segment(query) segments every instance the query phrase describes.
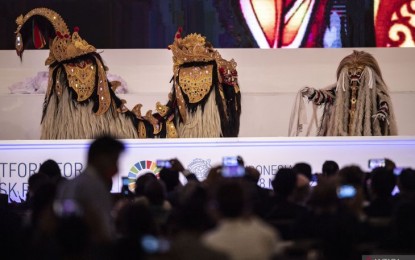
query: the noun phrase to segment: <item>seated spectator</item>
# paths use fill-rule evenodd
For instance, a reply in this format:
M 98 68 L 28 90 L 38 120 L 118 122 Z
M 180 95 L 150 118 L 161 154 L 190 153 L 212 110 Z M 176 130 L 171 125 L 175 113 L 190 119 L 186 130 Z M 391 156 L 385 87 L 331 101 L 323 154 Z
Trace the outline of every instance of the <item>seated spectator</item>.
M 215 186 L 223 180 L 222 174 L 221 171 L 222 167 L 223 166 L 219 165 L 211 168 L 208 173 L 206 178 L 203 182 L 203 184 L 209 188 L 209 190 L 213 190 Z
M 415 201 L 403 200 L 397 206 L 392 218 L 391 229 L 386 238 L 382 242 L 380 246 L 377 250 L 376 254 L 381 254 L 393 252 L 394 254 L 407 255 L 413 255 L 415 252 L 415 221 L 414 223 L 415 215 Z
M 6 205 L 4 207 L 0 207 L 0 239 L 1 251 L 2 255 L 9 259 L 19 259 L 23 258 L 21 254 L 23 253 L 21 249 L 21 245 L 26 245 L 23 240 L 18 238 L 21 231 L 21 216 L 15 212 L 9 207 L 7 206 L 8 200 L 5 201 Z
M 298 219 L 308 212 L 305 207 L 294 202 L 293 198 L 297 183 L 297 175 L 291 168 L 281 168 L 277 173 L 272 181 L 273 191 L 274 189 L 274 195 L 271 201 L 270 209 L 267 213 L 265 219 L 280 231 L 283 239 L 291 239 L 295 238 L 295 225 Z
M 167 195 L 167 199 L 170 203 L 172 206 L 176 206 L 178 202 L 178 193 L 179 191 L 182 187 L 182 185 L 179 178 L 179 171 L 170 169 L 168 168 L 162 168 L 159 174 L 160 179 L 163 183 L 166 189 Z
M 217 207 L 221 218 L 217 228 L 204 235 L 203 240 L 209 247 L 228 254 L 233 259 L 253 259 L 258 260 L 265 259 L 269 259 L 278 251 L 279 239 L 277 233 L 269 226 L 255 217 L 249 214 L 249 203 L 240 182 L 233 180 L 224 180 L 217 189 L 216 198 Z
M 31 207 L 32 199 L 33 197 L 44 184 L 49 183 L 50 183 L 50 178 L 49 180 L 48 176 L 42 173 L 38 173 L 31 175 L 28 180 L 28 190 L 26 196 L 26 206 Z
M 56 162 L 56 161 L 50 159 L 45 161 L 44 161 L 41 165 L 38 172 L 41 173 L 42 173 L 49 177 L 52 182 L 56 184 L 58 184 L 63 179 L 59 166 Z
M 400 204 L 397 209 L 393 221 L 393 226 L 394 228 L 392 232 L 394 239 L 395 250 L 396 249 L 403 253 L 407 254 L 411 254 L 415 253 L 415 221 L 414 223 L 415 215 L 415 201 L 406 201 Z
M 153 216 L 155 222 L 160 232 L 165 229 L 166 222 L 172 209 L 171 205 L 166 199 L 166 193 L 165 189 L 163 185 L 160 181 L 156 179 L 157 180 L 151 180 L 147 182 L 144 188 L 144 195 L 147 199 L 149 203 L 149 208 Z
M 144 196 L 144 189 L 146 185 L 149 181 L 156 180 L 157 180 L 157 177 L 151 172 L 147 172 L 145 173 L 144 173 L 137 178 L 135 182 L 135 187 L 134 192 L 135 190 L 135 196 L 138 197 Z
M 172 242 L 171 253 L 171 259 L 178 259 L 229 259 L 226 255 L 211 248 L 204 244 L 201 240 L 201 235 L 205 232 L 212 229 L 215 224 L 208 209 L 208 201 L 209 199 L 207 190 L 199 183 L 195 182 L 188 182 L 183 188 L 180 193 L 178 206 L 174 211 L 172 217 L 173 224 L 175 231 Z
M 338 172 L 339 171 L 339 167 L 337 163 L 336 162 L 331 160 L 328 160 L 324 162 L 322 166 L 322 175 L 326 178 L 330 178 L 335 177 L 335 176 Z
M 293 200 L 296 204 L 305 206 L 310 194 L 311 188 L 310 186 L 311 184 L 309 180 L 305 175 L 301 174 L 297 174 L 297 179 L 295 188 L 293 194 Z M 316 177 L 312 176 L 314 177 L 312 178 L 318 178 Z
M 298 163 L 297 163 L 292 167 L 293 171 L 297 174 L 302 174 L 308 178 L 309 182 L 312 180 L 312 170 L 311 166 L 308 163 L 302 162 Z
M 357 166 L 351 165 L 353 166 L 349 166 L 342 168 L 339 172 L 339 177 L 340 185 L 349 185 L 353 186 L 356 192 L 354 196 L 346 199 L 342 200 L 343 205 L 347 207 L 354 215 L 360 219 L 364 219 L 365 215 L 363 210 L 364 202 L 364 181 L 365 175 L 361 168 Z
M 262 218 L 265 218 L 267 212 L 271 204 L 271 199 L 272 193 L 269 189 L 263 188 L 258 185 L 258 182 L 260 178 L 260 172 L 254 167 L 249 166 L 245 168 L 245 172 L 244 179 L 246 183 L 253 206 L 253 213 Z
M 321 254 L 320 259 L 358 259 L 359 253 L 355 247 L 359 241 L 359 237 L 363 232 L 356 216 L 342 206 L 338 198 L 335 183 L 331 181 L 323 180 L 313 189 L 309 202 L 311 210 L 311 214 L 304 218 L 301 224 L 301 230 L 305 236 L 317 240 Z
M 395 205 L 392 195 L 392 192 L 396 184 L 396 177 L 392 171 L 384 167 L 380 167 L 374 169 L 370 174 L 371 176 L 370 181 L 370 185 L 369 189 L 371 194 L 372 199 L 369 205 L 364 209 L 367 216 L 372 217 L 391 217 L 394 209 Z
M 54 202 L 56 194 L 56 187 L 47 176 L 41 173 L 38 173 L 31 176 L 29 182 L 31 186 L 30 191 L 29 208 L 27 218 L 24 227 L 22 242 L 28 250 L 22 251 L 21 250 L 22 258 L 32 259 L 43 259 L 49 257 L 53 258 L 58 256 L 56 245 L 57 225 L 58 221 L 54 212 Z
M 159 234 L 157 230 L 157 226 L 154 220 L 153 215 L 147 203 L 143 202 L 146 200 L 132 202 L 128 201 L 122 206 L 117 215 L 115 220 L 118 236 L 119 236 L 115 242 L 114 254 L 112 259 L 145 259 L 146 253 L 142 245 L 143 239 L 147 236 L 157 238 Z

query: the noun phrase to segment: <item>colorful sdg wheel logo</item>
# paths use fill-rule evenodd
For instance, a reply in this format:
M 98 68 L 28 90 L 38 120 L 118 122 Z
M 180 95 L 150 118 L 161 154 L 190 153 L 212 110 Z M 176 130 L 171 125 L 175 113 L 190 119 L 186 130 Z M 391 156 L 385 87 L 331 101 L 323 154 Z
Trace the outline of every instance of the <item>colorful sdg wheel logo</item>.
M 139 162 L 138 162 L 131 167 L 128 174 L 129 183 L 128 186 L 130 191 L 134 192 L 135 188 L 135 182 L 137 178 L 146 173 L 151 172 L 156 175 L 157 179 L 159 177 L 159 173 L 161 169 L 157 167 L 156 162 L 155 162 L 148 160 L 143 160 Z

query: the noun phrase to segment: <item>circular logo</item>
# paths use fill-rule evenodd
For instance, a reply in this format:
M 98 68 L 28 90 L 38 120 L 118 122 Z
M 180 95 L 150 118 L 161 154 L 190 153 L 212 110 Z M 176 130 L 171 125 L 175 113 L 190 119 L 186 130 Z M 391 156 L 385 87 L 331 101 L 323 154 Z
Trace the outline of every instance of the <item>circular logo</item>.
M 128 174 L 129 183 L 128 186 L 130 191 L 134 192 L 135 186 L 135 182 L 138 177 L 146 173 L 150 172 L 154 174 L 158 177 L 158 175 L 161 169 L 157 167 L 156 162 L 155 162 L 148 160 L 143 160 L 138 162 L 131 167 Z

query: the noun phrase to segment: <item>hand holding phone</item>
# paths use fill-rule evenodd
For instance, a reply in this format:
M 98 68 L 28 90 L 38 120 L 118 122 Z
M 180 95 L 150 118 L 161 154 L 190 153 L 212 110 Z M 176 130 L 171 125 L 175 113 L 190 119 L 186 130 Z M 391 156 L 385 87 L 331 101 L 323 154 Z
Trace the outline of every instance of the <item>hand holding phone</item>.
M 172 166 L 171 162 L 169 161 L 171 160 L 157 160 L 156 163 L 157 167 L 160 168 L 166 168 L 170 169 Z
M 337 191 L 338 198 L 341 199 L 354 198 L 356 196 L 356 192 L 357 192 L 355 187 L 351 185 L 343 185 L 339 187 Z
M 386 163 L 385 159 L 370 159 L 368 162 L 368 166 L 370 170 L 372 170 L 379 167 L 385 167 Z
M 123 178 L 122 176 L 122 183 L 121 192 L 122 194 L 128 196 L 126 195 L 130 195 L 131 191 L 129 189 L 129 185 L 130 181 L 129 178 L 124 176 Z
M 238 158 L 239 157 L 233 156 L 223 157 L 222 168 L 222 176 L 227 178 L 230 177 L 243 177 L 245 174 L 245 170 L 244 166 L 240 165 Z

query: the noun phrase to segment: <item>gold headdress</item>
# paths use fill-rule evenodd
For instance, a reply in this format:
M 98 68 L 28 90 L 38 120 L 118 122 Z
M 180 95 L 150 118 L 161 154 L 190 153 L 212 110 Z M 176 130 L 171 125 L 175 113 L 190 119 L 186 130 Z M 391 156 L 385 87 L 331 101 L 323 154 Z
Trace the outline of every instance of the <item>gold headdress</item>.
M 376 74 L 380 76 L 380 78 L 382 78 L 382 74 L 379 66 L 378 63 L 374 57 L 369 53 L 362 51 L 358 51 L 354 50 L 353 53 L 343 58 L 339 65 L 337 69 L 337 77 L 338 79 L 343 68 L 348 67 L 348 68 L 362 66 L 362 67 L 366 67 L 367 66 L 372 68 Z
M 212 45 L 205 38 L 199 34 L 193 33 L 188 35 L 184 38 L 181 37 L 182 28 L 179 28 L 175 35 L 175 39 L 173 43 L 167 47 L 172 51 L 173 55 L 173 69 L 176 76 L 179 66 L 180 66 L 186 63 L 197 62 L 203 62 L 216 61 L 221 74 L 229 72 L 236 70 L 236 63 L 233 59 L 229 61 L 223 59 L 218 51 L 214 49 Z
M 95 115 L 102 115 L 108 110 L 111 104 L 110 85 L 106 77 L 106 68 L 98 54 L 69 63 L 63 63 L 59 66 L 50 67 L 49 77 L 50 77 L 47 93 L 46 94 L 47 100 L 52 91 L 53 85 L 56 90 L 56 94 L 60 97 L 63 91 L 59 76 L 65 71 L 68 86 L 76 92 L 78 102 L 82 102 L 88 100 L 96 91 L 99 105 Z M 75 27 L 71 36 L 66 24 L 60 15 L 54 11 L 46 8 L 36 8 L 28 12 L 25 16 L 21 15 L 15 20 L 18 26 L 16 32 L 16 51 L 21 58 L 24 48 L 22 38 L 20 31 L 26 22 L 34 16 L 41 16 L 47 19 L 52 25 L 55 31 L 56 36 L 50 44 L 49 49 L 50 49 L 49 56 L 45 62 L 45 65 L 50 65 L 56 62 L 61 62 L 66 61 L 88 54 L 95 54 L 96 48 L 85 41 L 78 34 L 79 28 Z
M 94 52 L 96 51 L 95 47 L 89 44 L 79 36 L 77 26 L 74 30 L 73 34 L 71 35 L 65 23 L 60 15 L 50 9 L 44 8 L 35 8 L 24 16 L 20 15 L 16 20 L 18 27 L 16 31 L 16 40 L 15 45 L 18 55 L 21 56 L 24 49 L 22 38 L 20 31 L 24 24 L 33 16 L 37 15 L 45 17 L 54 27 L 56 35 L 51 44 L 49 57 L 44 64 L 49 65 L 56 61 L 63 61 L 78 57 L 88 53 Z
M 183 96 L 179 90 L 179 86 L 188 98 L 190 103 L 197 104 L 206 97 L 209 92 L 212 85 L 213 65 L 208 65 L 185 68 L 180 68 L 183 64 L 190 63 L 195 63 L 199 62 L 206 63 L 214 61 L 216 64 L 216 75 L 218 75 L 219 82 L 234 86 L 236 91 L 239 92 L 239 88 L 237 84 L 237 80 L 236 63 L 233 59 L 229 61 L 223 59 L 218 51 L 214 49 L 212 45 L 208 42 L 204 36 L 194 33 L 188 35 L 183 39 L 181 35 L 183 29 L 179 28 L 175 35 L 174 43 L 167 47 L 173 52 L 173 69 L 175 81 L 179 77 L 179 82 L 175 86 L 176 93 L 179 104 L 180 113 L 184 122 L 186 121 L 186 116 Z
M 173 64 L 175 75 L 178 70 L 179 66 L 185 63 L 196 62 L 207 62 L 222 58 L 216 50 L 214 50 L 210 43 L 206 42 L 205 38 L 199 34 L 194 33 L 187 36 L 184 38 L 181 37 L 182 28 L 179 28 L 175 36 L 175 39 L 172 45 L 167 46 L 173 53 Z

